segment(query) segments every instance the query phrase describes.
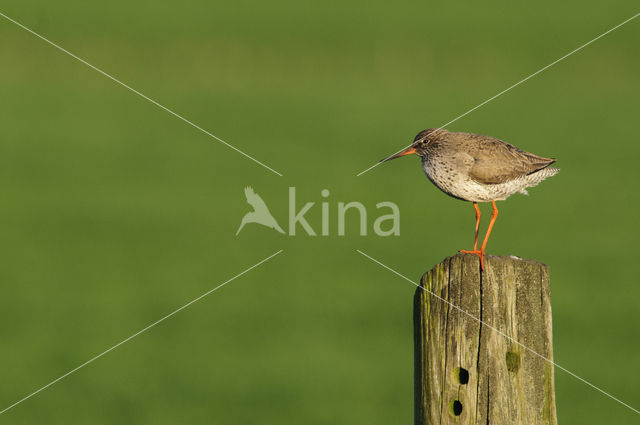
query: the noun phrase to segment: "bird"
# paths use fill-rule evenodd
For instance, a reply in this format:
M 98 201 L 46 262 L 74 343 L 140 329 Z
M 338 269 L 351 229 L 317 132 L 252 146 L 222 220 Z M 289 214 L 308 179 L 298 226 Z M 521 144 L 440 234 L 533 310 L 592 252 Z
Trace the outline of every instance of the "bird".
M 274 229 L 281 233 L 285 233 L 270 212 L 267 206 L 263 200 L 253 189 L 254 188 L 247 186 L 244 191 L 247 202 L 253 207 L 254 211 L 249 212 L 243 216 L 240 226 L 237 231 L 236 234 L 237 236 L 246 223 L 257 223 Z
M 421 158 L 423 170 L 430 181 L 443 192 L 454 198 L 473 203 L 476 219 L 474 245 L 472 250 L 460 250 L 460 252 L 477 255 L 480 259 L 481 270 L 484 270 L 484 258 L 489 237 L 498 215 L 496 201 L 501 201 L 516 193 L 528 194 L 526 189 L 537 185 L 544 180 L 558 173 L 559 169 L 550 167 L 557 159 L 543 157 L 527 152 L 501 140 L 487 136 L 462 132 L 451 132 L 442 128 L 429 128 L 418 133 L 411 145 L 405 149 L 380 161 L 384 162 L 407 155 L 416 154 Z M 479 202 L 491 202 L 492 208 L 491 219 L 481 247 L 478 250 L 478 236 L 481 213 L 478 206 Z

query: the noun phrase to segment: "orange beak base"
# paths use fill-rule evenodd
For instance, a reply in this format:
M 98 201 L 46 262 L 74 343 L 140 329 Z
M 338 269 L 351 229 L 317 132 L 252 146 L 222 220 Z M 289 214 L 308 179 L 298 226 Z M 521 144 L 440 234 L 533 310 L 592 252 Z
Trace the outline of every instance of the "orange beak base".
M 413 146 L 411 146 L 389 157 L 383 159 L 379 162 L 385 162 L 389 160 L 416 153 L 416 151 Z

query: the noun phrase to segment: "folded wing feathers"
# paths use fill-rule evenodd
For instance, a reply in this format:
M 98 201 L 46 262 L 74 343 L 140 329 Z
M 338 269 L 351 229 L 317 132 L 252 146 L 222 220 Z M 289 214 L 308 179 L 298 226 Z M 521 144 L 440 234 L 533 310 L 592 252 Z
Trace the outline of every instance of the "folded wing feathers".
M 554 163 L 555 159 L 542 157 L 522 150 L 514 146 L 496 139 L 489 139 L 485 141 L 485 149 L 479 150 L 473 153 L 475 161 L 470 171 L 471 177 L 478 182 L 488 184 L 498 184 L 522 176 L 528 175 L 540 170 Z

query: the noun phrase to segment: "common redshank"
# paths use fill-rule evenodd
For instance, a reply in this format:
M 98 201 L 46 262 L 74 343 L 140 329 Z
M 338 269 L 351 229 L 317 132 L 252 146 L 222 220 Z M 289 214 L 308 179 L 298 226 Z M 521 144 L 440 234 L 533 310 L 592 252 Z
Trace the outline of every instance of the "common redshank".
M 528 194 L 526 188 L 535 186 L 545 179 L 558 173 L 559 169 L 549 167 L 556 160 L 531 154 L 503 141 L 486 136 L 460 132 L 450 132 L 444 129 L 428 129 L 418 133 L 411 146 L 396 154 L 381 160 L 383 162 L 410 154 L 416 154 L 421 157 L 423 169 L 428 179 L 437 187 L 449 196 L 473 203 L 476 218 L 474 246 L 472 250 L 461 250 L 460 252 L 478 255 L 483 271 L 486 245 L 498 214 L 495 201 L 505 200 L 514 193 Z M 491 202 L 493 209 L 489 226 L 480 249 L 478 249 L 478 236 L 481 213 L 478 207 L 478 202 Z

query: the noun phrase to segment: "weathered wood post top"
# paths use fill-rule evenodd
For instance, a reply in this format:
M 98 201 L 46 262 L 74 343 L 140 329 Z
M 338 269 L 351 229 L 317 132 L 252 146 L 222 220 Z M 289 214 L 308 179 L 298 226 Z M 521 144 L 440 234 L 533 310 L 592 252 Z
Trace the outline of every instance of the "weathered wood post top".
M 480 424 L 513 425 L 556 424 L 554 381 L 549 271 L 547 266 L 538 262 L 511 257 L 485 256 L 485 270 L 480 272 L 478 256 L 458 254 L 446 259 L 424 275 L 414 298 L 415 380 L 415 423 L 420 425 L 447 424 Z

